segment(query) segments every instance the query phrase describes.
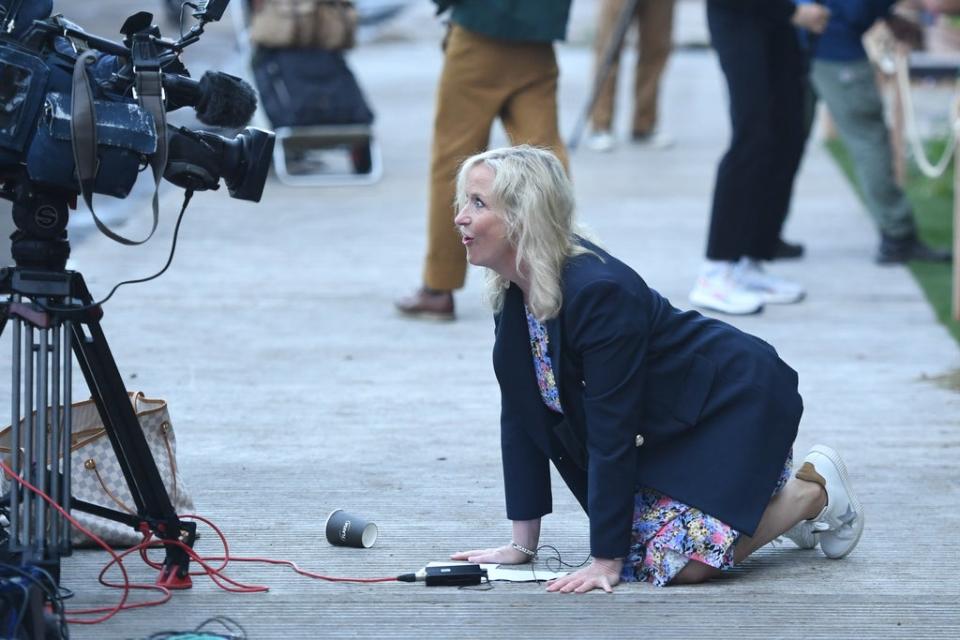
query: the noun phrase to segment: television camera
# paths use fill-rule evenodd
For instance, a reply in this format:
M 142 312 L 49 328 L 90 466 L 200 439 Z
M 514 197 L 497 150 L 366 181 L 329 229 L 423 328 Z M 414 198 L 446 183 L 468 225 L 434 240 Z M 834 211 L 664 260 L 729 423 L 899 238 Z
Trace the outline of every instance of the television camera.
M 201 0 L 183 3 L 193 9 L 194 25 L 177 39 L 164 39 L 149 12 L 134 13 L 121 25 L 122 43 L 88 33 L 62 15 L 52 15 L 52 0 L 0 0 L 0 197 L 12 201 L 16 231 L 11 235 L 14 266 L 0 269 L 0 334 L 10 324 L 12 337 L 11 431 L 8 463 L 14 475 L 0 506 L 8 520 L 0 556 L 7 565 L 19 561 L 29 571 L 41 570 L 59 582 L 61 556 L 71 554 L 70 528 L 58 511 L 19 484 L 18 479 L 36 486 L 66 510 L 79 510 L 129 525 L 163 543 L 167 554 L 157 583 L 172 589 L 190 588 L 189 552 L 196 536 L 195 523 L 181 520 L 172 505 L 100 326 L 102 303 L 94 302 L 80 273 L 65 269 L 70 250 L 67 234 L 68 213 L 82 195 L 102 232 L 125 244 L 140 244 L 114 233 L 95 217 L 92 199 L 94 193 L 125 199 L 142 169 L 151 168 L 156 189 L 162 177 L 185 190 L 184 208 L 195 190 L 217 189 L 222 179 L 233 198 L 260 201 L 275 141 L 273 133 L 248 126 L 230 139 L 209 131 L 167 125 L 165 112 L 191 105 L 202 124 L 235 130 L 245 126 L 256 109 L 256 93 L 239 78 L 213 71 L 194 81 L 180 58 L 184 49 L 199 40 L 207 24 L 221 19 L 230 0 Z M 70 480 L 72 358 L 76 357 L 136 505 L 135 513 L 123 512 L 72 498 Z M 157 190 L 153 199 L 154 229 L 158 217 Z
M 53 0 L 0 0 L 0 197 L 13 201 L 16 227 L 12 250 L 18 263 L 66 262 L 62 241 L 67 219 L 67 206 L 81 193 L 92 211 L 92 193 L 126 198 L 143 166 L 150 164 L 158 183 L 161 176 L 187 190 L 217 189 L 222 177 L 232 197 L 258 202 L 268 173 L 274 140 L 273 134 L 250 126 L 231 139 L 210 132 L 167 126 L 164 112 L 193 105 L 201 123 L 235 130 L 247 123 L 256 109 L 256 93 L 241 79 L 219 72 L 208 72 L 198 81 L 191 78 L 180 57 L 186 47 L 198 41 L 207 23 L 221 19 L 229 0 L 208 0 L 194 4 L 196 24 L 177 40 L 164 39 L 147 11 L 133 14 L 121 26 L 122 44 L 88 33 L 61 15 L 51 15 Z

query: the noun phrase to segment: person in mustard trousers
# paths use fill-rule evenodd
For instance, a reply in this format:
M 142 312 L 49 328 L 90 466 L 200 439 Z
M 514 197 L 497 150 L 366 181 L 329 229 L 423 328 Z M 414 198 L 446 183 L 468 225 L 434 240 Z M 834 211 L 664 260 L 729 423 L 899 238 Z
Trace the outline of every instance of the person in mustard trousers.
M 444 61 L 437 93 L 431 161 L 426 252 L 421 286 L 410 295 L 396 300 L 395 307 L 404 315 L 421 319 L 453 320 L 455 316 L 453 291 L 464 287 L 467 267 L 466 254 L 459 235 L 451 223 L 455 192 L 454 180 L 459 163 L 466 158 L 487 148 L 493 123 L 499 118 L 513 144 L 527 143 L 551 149 L 567 167 L 566 150 L 559 133 L 557 113 L 558 68 L 552 43 L 565 37 L 571 0 L 527 0 L 520 2 L 504 0 L 435 0 L 439 15 L 450 9 L 450 26 L 444 49 Z

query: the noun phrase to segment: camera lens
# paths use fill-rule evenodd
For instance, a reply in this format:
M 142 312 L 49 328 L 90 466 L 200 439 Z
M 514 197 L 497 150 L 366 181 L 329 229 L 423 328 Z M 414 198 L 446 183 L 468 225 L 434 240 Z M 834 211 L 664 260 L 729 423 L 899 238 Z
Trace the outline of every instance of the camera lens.
M 247 127 L 232 140 L 225 140 L 222 173 L 230 194 L 234 198 L 258 202 L 261 198 L 267 175 L 269 171 L 275 139 L 272 133 L 257 128 Z

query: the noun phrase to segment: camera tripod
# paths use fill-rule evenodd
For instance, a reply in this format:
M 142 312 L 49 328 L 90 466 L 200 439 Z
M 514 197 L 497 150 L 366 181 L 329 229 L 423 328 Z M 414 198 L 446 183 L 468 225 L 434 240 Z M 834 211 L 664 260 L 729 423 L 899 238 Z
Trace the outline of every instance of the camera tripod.
M 0 335 L 9 321 L 12 330 L 10 466 L 19 477 L 40 489 L 66 510 L 78 510 L 125 524 L 139 531 L 152 531 L 157 538 L 193 546 L 196 536 L 196 524 L 179 520 L 147 443 L 100 324 L 103 308 L 95 303 L 80 273 L 64 269 L 70 250 L 66 232 L 67 197 L 32 193 L 14 200 L 13 256 L 16 266 L 0 269 L 0 294 L 8 297 L 0 303 Z M 72 367 L 75 355 L 137 508 L 134 515 L 72 498 L 70 472 Z M 25 564 L 44 568 L 59 582 L 61 557 L 71 555 L 70 525 L 61 514 L 37 495 L 10 480 L 8 552 Z M 166 557 L 157 584 L 173 589 L 190 589 L 189 554 L 177 544 L 165 544 Z

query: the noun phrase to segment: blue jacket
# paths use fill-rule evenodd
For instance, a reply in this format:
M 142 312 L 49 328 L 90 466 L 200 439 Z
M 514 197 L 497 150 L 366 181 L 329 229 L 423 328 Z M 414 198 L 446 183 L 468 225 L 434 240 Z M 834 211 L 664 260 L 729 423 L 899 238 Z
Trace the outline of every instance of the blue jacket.
M 862 36 L 877 20 L 887 16 L 897 0 L 825 0 L 821 2 L 831 10 L 831 17 L 824 32 L 818 36 L 807 36 L 812 48 L 813 58 L 840 62 L 864 59 L 867 55 L 862 43 Z M 798 4 L 810 2 L 812 0 L 799 0 Z
M 563 306 L 558 317 L 547 322 L 550 354 L 564 415 L 551 411 L 540 398 L 521 293 L 514 284 L 507 291 L 503 309 L 495 316 L 496 336 L 492 359 L 501 390 L 501 438 L 507 517 L 515 521 L 541 517 L 552 510 L 549 462 L 553 463 L 590 518 L 591 553 L 596 557 L 624 557 L 629 549 L 635 492 L 641 487 L 651 487 L 716 517 L 751 536 L 770 498 L 796 434 L 802 410 L 795 371 L 782 362 L 770 345 L 731 326 L 691 311 L 681 312 L 648 286 L 632 269 L 590 243 L 584 243 L 596 253 L 571 258 L 562 273 Z

